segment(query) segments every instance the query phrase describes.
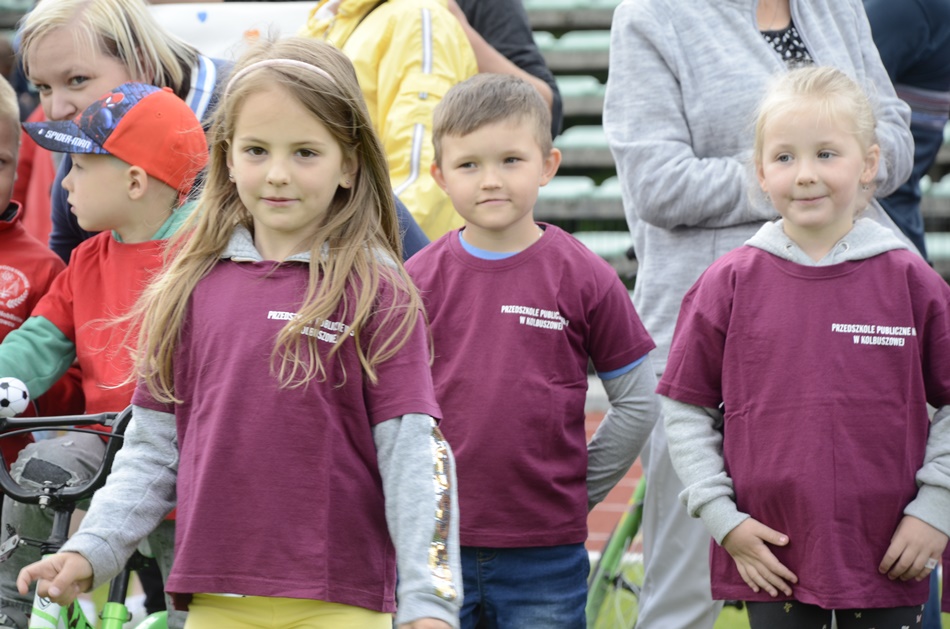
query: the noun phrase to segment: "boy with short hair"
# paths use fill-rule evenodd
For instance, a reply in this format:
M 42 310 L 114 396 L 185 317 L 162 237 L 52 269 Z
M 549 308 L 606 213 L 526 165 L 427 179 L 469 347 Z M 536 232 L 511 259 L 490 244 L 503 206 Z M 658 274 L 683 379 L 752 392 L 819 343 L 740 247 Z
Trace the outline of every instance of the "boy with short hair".
M 429 318 L 434 348 L 433 374 L 437 398 L 445 414 L 441 427 L 456 455 L 465 600 L 462 611 L 462 629 L 480 622 L 490 627 L 585 627 L 587 563 L 587 512 L 605 496 L 635 460 L 657 419 L 656 380 L 647 354 L 654 347 L 614 269 L 559 227 L 534 222 L 533 209 L 540 188 L 555 175 L 561 155 L 552 145 L 548 107 L 530 84 L 509 75 L 480 74 L 451 88 L 435 110 L 433 175 L 466 223 L 410 258 L 406 267 L 422 294 Z M 585 406 L 589 360 L 603 381 L 612 407 L 589 445 L 585 442 Z
M 23 225 L 24 210 L 19 202 L 12 199 L 19 151 L 20 136 L 19 106 L 15 91 L 6 79 L 0 78 L 0 340 L 25 321 L 40 298 L 46 293 L 55 277 L 65 268 L 65 264 L 43 244 L 27 232 Z
M 74 164 L 63 182 L 79 224 L 87 231 L 102 231 L 75 249 L 70 262 L 21 328 L 10 333 L 0 346 L 0 375 L 22 379 L 33 396 L 43 393 L 76 359 L 80 366 L 87 413 L 121 410 L 130 404 L 134 383 L 129 380 L 132 363 L 127 344 L 127 320 L 113 320 L 126 314 L 150 279 L 163 267 L 164 240 L 175 232 L 186 214 L 176 210 L 209 157 L 204 130 L 187 105 L 170 90 L 137 83 L 125 83 L 98 100 L 73 120 L 26 123 L 24 127 L 44 149 L 70 153 Z M 41 441 L 26 447 L 12 469 L 14 479 L 41 484 L 50 471 L 83 480 L 97 468 L 105 447 L 97 435 L 71 433 L 66 437 Z M 5 614 L 30 612 L 31 602 L 16 591 L 16 576 L 23 566 L 39 559 L 39 551 L 30 546 L 19 548 L 10 559 L 0 565 L 0 594 Z M 4 499 L 2 514 L 4 536 L 11 524 L 23 537 L 46 539 L 52 522 L 40 508 Z M 157 540 L 149 539 L 163 572 L 171 562 L 172 539 Z M 8 620 L 7 626 L 21 624 Z
M 26 320 L 39 300 L 49 289 L 54 279 L 65 267 L 64 263 L 42 243 L 31 235 L 24 225 L 24 209 L 18 201 L 12 200 L 20 143 L 19 103 L 15 90 L 5 79 L 0 79 L 0 341 Z M 78 372 L 74 370 L 59 379 L 47 394 L 38 399 L 24 415 L 46 414 L 68 414 L 82 411 L 82 394 L 78 384 Z M 5 437 L 0 442 L 0 449 L 7 465 L 13 462 L 21 449 L 34 440 L 28 434 Z

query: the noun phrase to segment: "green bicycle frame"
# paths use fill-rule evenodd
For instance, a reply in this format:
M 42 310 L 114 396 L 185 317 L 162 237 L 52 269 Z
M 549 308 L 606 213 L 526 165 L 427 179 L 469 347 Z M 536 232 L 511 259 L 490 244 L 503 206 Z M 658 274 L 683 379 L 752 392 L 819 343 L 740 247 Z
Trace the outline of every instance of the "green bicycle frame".
M 41 597 L 36 593 L 28 629 L 124 629 L 132 617 L 126 605 L 122 603 L 106 602 L 100 615 L 102 623 L 98 625 L 89 622 L 78 601 L 74 601 L 70 605 L 63 607 L 47 598 Z M 150 615 L 137 625 L 135 629 L 167 629 L 167 612 L 161 611 Z
M 644 499 L 646 488 L 646 477 L 642 476 L 625 510 L 618 521 L 601 556 L 588 580 L 588 597 L 585 610 L 589 626 L 593 624 L 603 604 L 608 588 L 621 571 L 623 556 L 631 541 L 639 530 L 642 520 Z

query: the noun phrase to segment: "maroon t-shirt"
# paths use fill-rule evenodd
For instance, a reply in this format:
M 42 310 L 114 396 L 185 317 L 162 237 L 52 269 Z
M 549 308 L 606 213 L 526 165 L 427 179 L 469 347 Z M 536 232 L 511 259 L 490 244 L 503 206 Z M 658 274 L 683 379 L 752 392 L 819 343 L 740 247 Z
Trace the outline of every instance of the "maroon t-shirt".
M 741 247 L 713 264 L 684 298 L 667 369 L 658 387 L 659 393 L 683 402 L 710 408 L 725 402 L 724 453 L 726 472 L 734 479 L 737 508 L 790 537 L 788 547 L 771 549 L 801 580 L 793 589 L 795 599 L 827 608 L 891 607 L 921 604 L 927 599 L 928 581 L 891 581 L 877 570 L 905 507 L 917 494 L 915 475 L 923 464 L 929 425 L 927 402 L 939 407 L 950 403 L 950 286 L 918 257 L 904 250 L 825 267 L 804 267 L 751 247 Z M 714 543 L 711 549 L 712 591 L 716 599 L 773 600 L 764 592 L 755 595 L 742 580 L 729 553 Z
M 460 536 L 463 546 L 506 547 L 548 546 L 584 542 L 587 536 L 586 437 L 584 426 L 588 359 L 600 373 L 622 368 L 647 354 L 654 346 L 636 314 L 627 291 L 612 268 L 566 232 L 548 224 L 544 236 L 526 250 L 504 260 L 481 260 L 462 249 L 456 229 L 411 258 L 406 267 L 422 294 L 429 319 L 435 355 L 433 370 L 437 398 L 445 416 L 440 426 L 456 457 L 459 488 Z
M 222 261 L 196 286 L 175 359 L 175 392 L 184 403 L 171 407 L 156 403 L 142 386 L 137 389 L 133 403 L 176 415 L 180 455 L 177 486 L 177 524 L 174 568 L 165 586 L 172 593 L 228 593 L 323 600 L 388 612 L 394 610 L 395 557 L 385 519 L 384 500 L 371 428 L 380 422 L 412 412 L 440 416 L 432 389 L 427 335 L 421 313 L 410 341 L 392 358 L 377 366 L 378 384 L 370 384 L 349 341 L 326 366 L 327 379 L 296 388 L 280 388 L 270 365 L 277 334 L 297 311 L 307 287 L 307 265 Z M 349 334 L 348 319 L 337 315 L 305 332 L 317 336 L 322 357 L 339 334 Z M 382 285 L 378 302 L 390 306 L 394 300 L 391 285 Z M 363 333 L 364 349 L 380 322 L 379 315 Z

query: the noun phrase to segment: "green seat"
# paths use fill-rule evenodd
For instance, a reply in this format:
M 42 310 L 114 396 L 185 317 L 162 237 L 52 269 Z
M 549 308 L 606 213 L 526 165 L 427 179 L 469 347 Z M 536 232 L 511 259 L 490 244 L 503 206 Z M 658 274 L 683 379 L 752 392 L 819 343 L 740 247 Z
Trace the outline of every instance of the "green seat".
M 576 30 L 567 32 L 557 40 L 556 49 L 561 52 L 605 52 L 609 51 L 610 39 L 610 30 Z
M 527 13 L 541 11 L 582 11 L 588 9 L 590 5 L 589 0 L 524 0 L 524 6 Z
M 569 30 L 553 42 L 551 47 L 541 51 L 548 66 L 555 75 L 570 74 L 589 74 L 597 72 L 606 72 L 609 64 L 609 54 L 610 32 L 606 30 Z M 574 25 L 567 25 L 566 28 L 579 28 Z M 563 13 L 563 15 L 574 15 L 571 13 Z
M 604 180 L 595 190 L 592 195 L 593 198 L 605 200 L 620 200 L 622 197 L 621 183 L 616 175 Z
M 605 259 L 622 258 L 626 256 L 626 252 L 632 244 L 631 235 L 626 231 L 582 231 L 571 234 L 596 254 Z
M 572 98 L 595 97 L 602 97 L 605 90 L 605 85 L 600 82 L 596 77 L 589 75 L 582 75 L 574 76 L 568 75 L 566 76 L 556 76 L 555 78 L 559 91 L 564 99 Z
M 950 232 L 934 232 L 932 233 L 925 233 L 925 240 L 928 256 L 933 260 L 950 260 Z
M 939 181 L 931 183 L 926 193 L 929 196 L 936 198 L 945 199 L 950 198 L 950 175 L 946 175 Z
M 535 44 L 540 51 L 553 49 L 556 45 L 557 40 L 553 33 L 546 31 L 533 31 L 533 37 Z
M 573 201 L 585 198 L 595 189 L 595 185 L 592 179 L 586 176 L 555 176 L 547 185 L 540 188 L 539 193 L 539 199 L 546 200 Z
M 555 140 L 555 146 L 560 149 L 564 150 L 579 149 L 608 149 L 607 138 L 602 125 L 575 125 L 567 129 L 559 136 Z

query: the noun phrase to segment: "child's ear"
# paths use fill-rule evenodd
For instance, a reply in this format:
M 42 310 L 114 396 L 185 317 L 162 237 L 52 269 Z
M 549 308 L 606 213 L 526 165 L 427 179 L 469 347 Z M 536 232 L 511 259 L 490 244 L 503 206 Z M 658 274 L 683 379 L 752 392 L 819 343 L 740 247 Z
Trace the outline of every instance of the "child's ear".
M 350 189 L 355 181 L 359 168 L 357 157 L 353 156 L 344 159 L 342 170 L 342 177 L 339 185 L 346 189 Z
M 865 185 L 870 185 L 873 181 L 877 174 L 880 162 L 880 146 L 874 143 L 868 150 L 865 157 L 865 167 L 861 176 L 861 183 Z
M 443 191 L 447 192 L 446 183 L 443 174 L 442 170 L 437 162 L 433 161 L 430 167 L 430 172 L 434 180 L 437 184 Z
M 558 169 L 562 159 L 562 155 L 559 149 L 553 147 L 543 162 L 542 176 L 540 185 L 543 186 L 547 184 L 555 175 Z
M 755 165 L 755 171 L 756 177 L 759 183 L 761 189 L 767 196 L 768 192 L 765 180 L 764 170 L 763 166 L 761 162 L 757 162 Z
M 148 190 L 148 176 L 144 169 L 135 165 L 131 165 L 126 171 L 126 177 L 127 191 L 128 195 L 131 200 L 138 200 L 145 196 Z

